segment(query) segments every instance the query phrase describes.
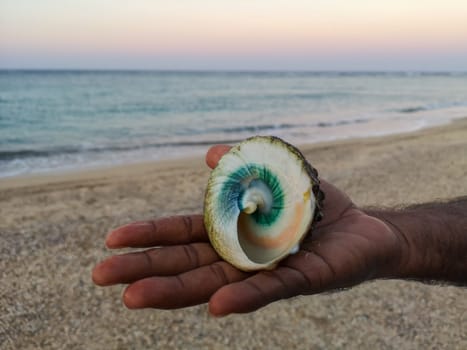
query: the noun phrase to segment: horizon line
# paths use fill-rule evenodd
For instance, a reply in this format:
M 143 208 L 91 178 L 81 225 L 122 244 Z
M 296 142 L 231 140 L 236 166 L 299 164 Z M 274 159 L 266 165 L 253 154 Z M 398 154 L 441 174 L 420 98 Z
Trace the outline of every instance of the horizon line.
M 45 68 L 41 67 L 35 68 L 14 68 L 0 67 L 0 72 L 149 72 L 172 73 L 259 73 L 327 73 L 331 74 L 336 73 L 369 73 L 376 74 L 380 73 L 421 74 L 427 73 L 430 74 L 436 74 L 467 73 L 467 70 L 461 69 L 448 70 L 436 69 L 414 70 L 416 69 L 328 69 L 300 69 L 296 70 L 292 69 L 237 69 L 233 68 L 225 69 L 207 69 L 185 68 L 172 69 L 156 68 L 104 68 L 100 67 L 92 68 Z

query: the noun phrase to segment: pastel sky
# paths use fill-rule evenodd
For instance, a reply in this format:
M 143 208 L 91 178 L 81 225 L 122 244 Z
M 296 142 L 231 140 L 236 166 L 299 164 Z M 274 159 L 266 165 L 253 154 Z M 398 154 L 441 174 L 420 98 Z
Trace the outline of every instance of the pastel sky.
M 0 0 L 0 68 L 85 68 L 259 70 L 467 70 L 467 0 L 206 0 Z

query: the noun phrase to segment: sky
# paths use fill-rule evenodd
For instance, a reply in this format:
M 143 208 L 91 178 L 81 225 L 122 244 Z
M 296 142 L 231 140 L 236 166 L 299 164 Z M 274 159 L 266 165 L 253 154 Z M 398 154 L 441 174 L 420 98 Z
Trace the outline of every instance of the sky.
M 0 0 L 0 68 L 63 69 L 137 69 L 204 70 L 390 70 L 467 71 L 467 0 L 202 0 Z

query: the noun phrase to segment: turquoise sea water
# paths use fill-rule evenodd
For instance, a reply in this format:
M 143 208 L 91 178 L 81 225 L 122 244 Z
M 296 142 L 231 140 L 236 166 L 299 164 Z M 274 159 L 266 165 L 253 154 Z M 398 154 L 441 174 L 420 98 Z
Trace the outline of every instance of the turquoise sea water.
M 57 171 L 201 154 L 212 144 L 222 142 L 234 142 L 253 135 L 276 135 L 296 144 L 413 130 L 426 126 L 448 122 L 454 118 L 467 116 L 467 73 L 352 73 L 348 72 L 304 73 L 300 72 L 272 73 L 101 71 L 0 71 L 0 177 L 51 171 Z

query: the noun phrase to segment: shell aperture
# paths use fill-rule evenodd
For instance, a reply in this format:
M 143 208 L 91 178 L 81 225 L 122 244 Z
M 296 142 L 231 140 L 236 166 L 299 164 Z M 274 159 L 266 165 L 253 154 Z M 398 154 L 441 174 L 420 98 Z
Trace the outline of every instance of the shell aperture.
M 278 261 L 293 252 L 310 228 L 314 220 L 320 218 L 321 198 L 319 191 L 317 173 L 306 161 L 301 153 L 293 146 L 275 137 L 256 136 L 248 139 L 235 146 L 221 158 L 216 168 L 212 171 L 205 197 L 205 225 L 212 245 L 221 257 L 235 266 L 245 271 L 274 268 Z

